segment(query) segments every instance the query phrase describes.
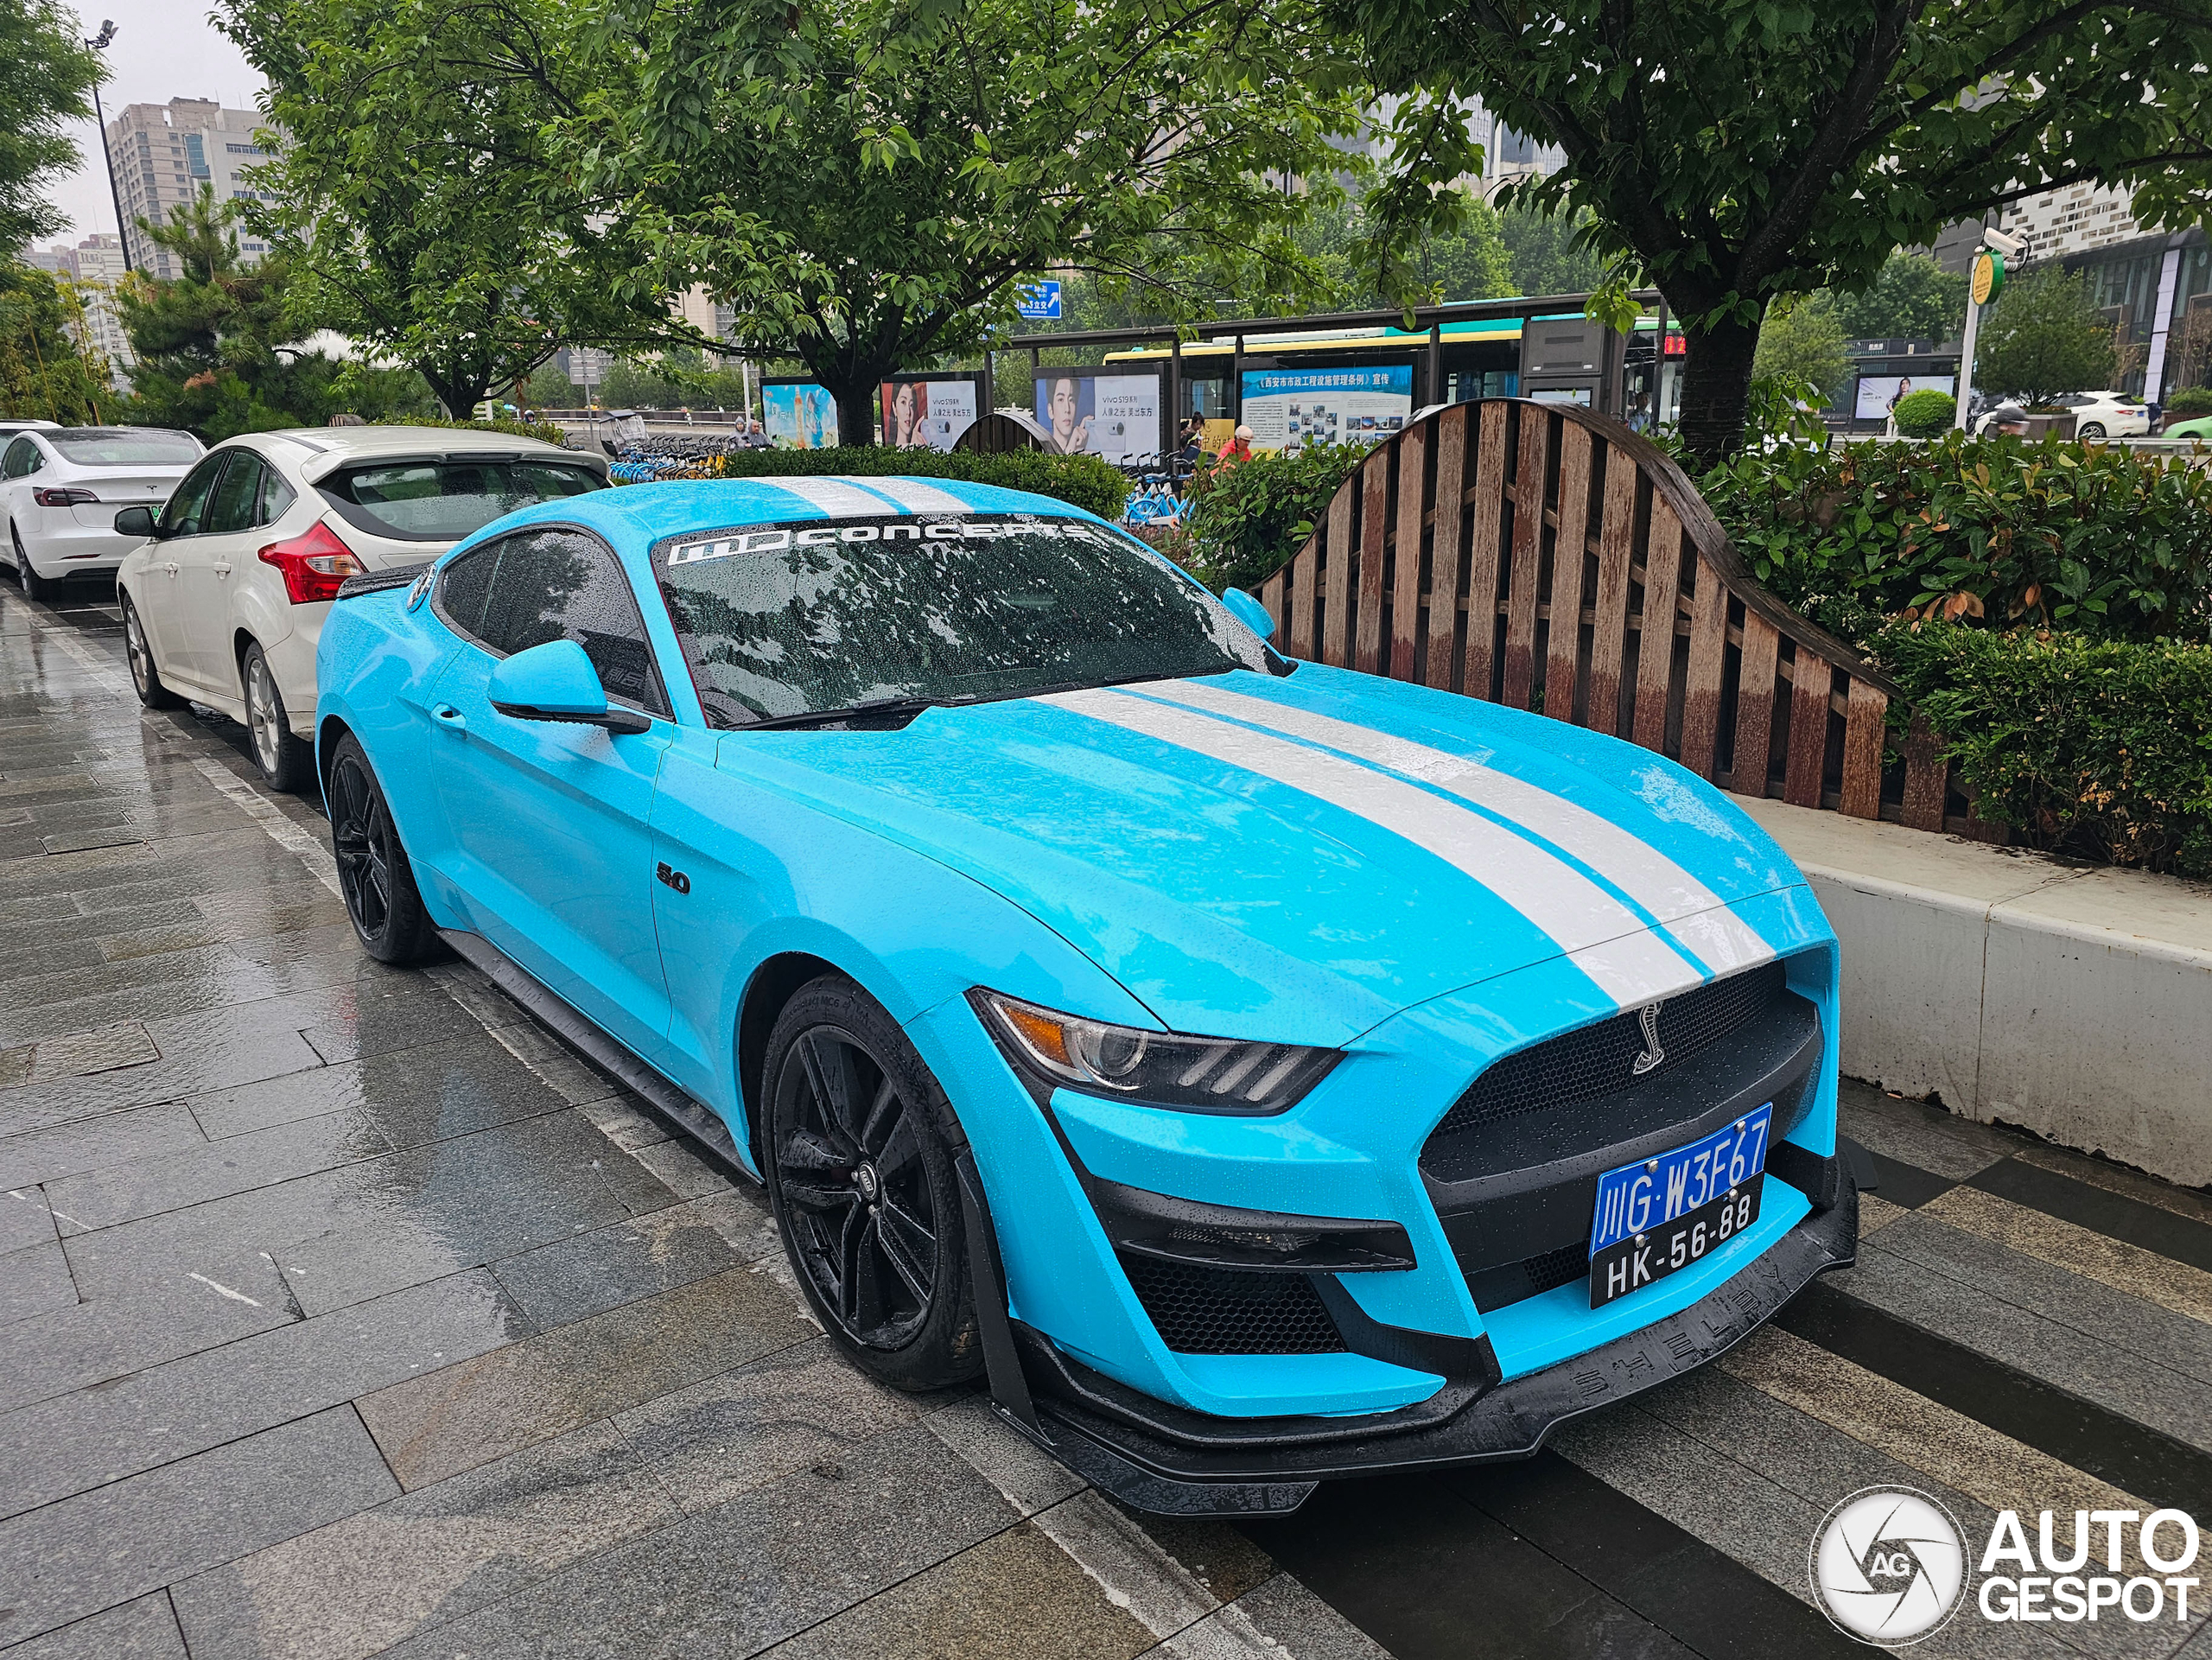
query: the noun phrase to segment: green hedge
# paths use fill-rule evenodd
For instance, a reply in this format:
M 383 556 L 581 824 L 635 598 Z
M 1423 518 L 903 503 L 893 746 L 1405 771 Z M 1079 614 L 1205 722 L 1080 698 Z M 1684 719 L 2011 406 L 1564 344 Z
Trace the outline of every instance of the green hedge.
M 1821 607 L 1888 616 L 1975 619 L 1989 626 L 2058 626 L 2107 639 L 2208 638 L 2212 626 L 2212 474 L 2182 458 L 2050 437 L 2032 445 L 2013 438 L 1974 439 L 1955 432 L 1930 443 L 1864 442 L 1832 448 L 1792 443 L 1744 452 L 1707 475 L 1699 487 L 1755 574 L 1786 601 L 1827 621 Z
M 1303 541 L 1343 481 L 1354 472 L 1370 449 L 1366 444 L 1308 445 L 1295 455 L 1271 452 L 1201 474 L 1190 485 L 1185 513 L 1192 545 L 1191 569 L 1217 592 L 1228 587 L 1255 588 L 1281 568 Z
M 505 420 L 464 421 L 430 417 L 397 417 L 372 424 L 416 426 L 489 432 L 534 439 L 561 447 L 564 442 L 564 429 L 553 423 Z
M 2162 409 L 2174 414 L 2191 417 L 2212 414 L 2212 386 L 2197 385 L 2177 389 L 2162 399 Z
M 878 447 L 836 447 L 821 449 L 747 449 L 733 451 L 722 459 L 722 477 L 842 475 L 864 476 L 907 475 L 952 479 L 1052 496 L 1109 521 L 1121 517 L 1130 488 L 1127 478 L 1103 458 L 1085 455 L 1065 455 L 1040 451 L 1017 451 L 987 455 Z
M 1897 433 L 1910 438 L 1934 438 L 1953 427 L 1956 415 L 1956 399 L 1949 393 L 1930 388 L 1923 388 L 1899 399 L 1891 412 Z
M 1941 735 L 1982 818 L 2010 825 L 2027 844 L 2131 867 L 2212 876 L 2212 646 L 2092 639 L 2064 632 L 1998 631 L 1938 621 L 1890 624 L 1872 641 L 1877 658 L 1900 683 Z

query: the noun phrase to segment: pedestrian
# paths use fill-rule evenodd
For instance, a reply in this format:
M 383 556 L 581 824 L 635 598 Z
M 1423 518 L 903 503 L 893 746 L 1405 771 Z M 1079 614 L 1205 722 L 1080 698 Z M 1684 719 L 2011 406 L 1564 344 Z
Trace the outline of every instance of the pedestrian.
M 1223 467 L 1252 459 L 1252 430 L 1248 425 L 1239 424 L 1234 430 L 1232 437 L 1224 444 L 1217 457 L 1217 467 Z
M 2028 417 L 2025 410 L 2017 404 L 2009 401 L 2000 404 L 1992 412 L 1983 429 L 1987 436 L 2025 437 L 2028 428 Z

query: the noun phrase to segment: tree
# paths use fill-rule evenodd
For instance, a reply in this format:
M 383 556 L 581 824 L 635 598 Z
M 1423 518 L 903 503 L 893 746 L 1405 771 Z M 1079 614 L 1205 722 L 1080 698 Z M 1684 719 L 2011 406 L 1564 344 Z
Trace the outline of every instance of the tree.
M 2113 341 L 2112 326 L 2090 302 L 2085 277 L 2050 264 L 2013 278 L 1981 320 L 1978 332 L 1975 372 L 1978 382 L 1989 391 L 2024 398 L 2031 404 L 2044 404 L 2059 394 L 2107 387 L 2113 377 Z
M 1956 340 L 1962 332 L 1966 310 L 1967 279 L 1964 275 L 1947 272 L 1929 256 L 1900 250 L 1891 253 L 1872 283 L 1860 292 L 1836 295 L 1837 313 L 1846 338 L 1923 340 L 1938 343 Z
M 1527 207 L 1513 207 L 1499 215 L 1501 234 L 1509 256 L 1513 288 L 1507 291 L 1524 296 L 1565 295 L 1593 292 L 1605 281 L 1607 260 L 1580 245 L 1577 239 L 1591 217 L 1586 213 L 1548 214 Z
M 525 389 L 527 405 L 533 409 L 553 408 L 557 409 L 582 407 L 582 388 L 570 381 L 565 371 L 550 359 L 537 367 L 528 378 Z
M 1465 113 L 1478 94 L 1500 119 L 1563 150 L 1564 168 L 1548 178 L 1507 188 L 1511 204 L 1589 211 L 1593 250 L 1657 284 L 1688 335 L 1681 431 L 1693 456 L 1713 461 L 1739 444 L 1761 321 L 1772 297 L 1826 287 L 1857 291 L 1873 283 L 1894 247 L 1930 243 L 1945 224 L 2079 180 L 2144 183 L 2136 198 L 2179 224 L 2212 207 L 2212 104 L 2202 98 L 2202 65 L 2212 60 L 2212 0 L 1993 0 L 1929 7 L 1922 0 L 1834 0 L 1821 6 L 1772 0 L 1649 0 L 1639 6 L 1490 0 L 1328 0 L 1333 16 L 1361 35 L 1384 90 L 1409 93 L 1393 115 L 1391 155 L 1370 258 L 1389 281 L 1402 230 L 1436 213 L 1437 182 L 1470 172 L 1480 152 Z
M 285 299 L 291 270 L 283 255 L 274 253 L 250 269 L 240 264 L 234 229 L 235 203 L 217 203 L 206 187 L 192 203 L 173 209 L 168 225 L 138 221 L 145 235 L 182 263 L 183 277 L 161 281 L 134 271 L 120 284 L 116 300 L 137 363 L 132 372 L 131 418 L 146 424 L 188 428 L 209 442 L 243 432 L 323 423 L 340 405 L 334 388 L 341 366 L 332 357 L 296 343 Z
M 19 417 L 44 418 L 65 424 L 100 424 L 103 410 L 111 412 L 116 402 L 107 385 L 104 363 L 96 364 L 84 353 L 81 305 L 72 287 L 57 281 L 51 274 L 11 259 L 0 259 L 0 410 Z
M 92 117 L 90 92 L 105 73 L 99 55 L 83 45 L 73 15 L 51 0 L 0 0 L 0 258 L 18 253 L 35 237 L 55 233 L 67 226 L 67 218 L 43 198 L 42 192 L 56 176 L 73 168 L 80 158 L 66 124 Z
M 1091 273 L 1109 301 L 1135 292 L 1166 315 L 1194 319 L 1252 293 L 1316 295 L 1321 284 L 1293 234 L 1311 205 L 1330 201 L 1344 156 L 1325 141 L 1354 130 L 1357 113 L 1333 43 L 1300 0 L 1259 12 L 1205 0 L 976 0 L 912 7 L 900 0 L 846 0 L 803 6 L 763 0 L 699 8 L 606 0 L 584 70 L 594 95 L 563 124 L 563 159 L 617 214 L 617 232 L 656 248 L 655 272 L 671 287 L 698 282 L 734 308 L 736 340 L 755 355 L 798 357 L 838 401 L 843 443 L 872 443 L 877 383 L 895 369 L 979 351 L 994 328 L 1012 325 L 1019 283 L 1060 269 Z
M 291 303 L 301 322 L 333 328 L 419 371 L 449 416 L 464 417 L 490 391 L 524 379 L 565 342 L 636 346 L 691 336 L 670 314 L 665 291 L 640 275 L 639 253 L 606 229 L 607 204 L 587 198 L 549 155 L 547 132 L 578 114 L 588 85 L 574 62 L 575 30 L 535 0 L 457 9 L 427 0 L 226 0 L 221 24 L 269 80 L 268 114 L 283 136 L 276 160 L 256 169 L 256 182 L 274 201 L 249 209 L 250 219 L 292 262 Z M 544 60 L 516 54 L 517 39 Z
M 1808 384 L 1833 404 L 1850 369 L 1844 334 L 1833 297 L 1823 291 L 1787 301 L 1778 301 L 1770 307 L 1759 338 L 1753 369 L 1754 376 L 1780 376 Z

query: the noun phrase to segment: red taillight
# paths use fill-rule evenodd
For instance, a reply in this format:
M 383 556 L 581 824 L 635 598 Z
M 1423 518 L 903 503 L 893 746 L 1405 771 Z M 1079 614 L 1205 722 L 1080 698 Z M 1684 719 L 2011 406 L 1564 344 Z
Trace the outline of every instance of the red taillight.
M 75 488 L 34 488 L 33 494 L 35 503 L 48 507 L 65 507 L 83 504 L 96 504 L 99 499 L 95 493 L 88 490 Z
M 325 523 L 318 521 L 302 535 L 259 549 L 257 559 L 278 569 L 283 575 L 289 601 L 296 604 L 332 601 L 346 577 L 365 573 L 366 568 Z

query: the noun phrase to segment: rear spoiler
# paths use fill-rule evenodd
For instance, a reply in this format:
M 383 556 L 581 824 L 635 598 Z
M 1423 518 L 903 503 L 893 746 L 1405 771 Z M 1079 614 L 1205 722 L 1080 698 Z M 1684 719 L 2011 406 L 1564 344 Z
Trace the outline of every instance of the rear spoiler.
M 410 587 L 424 574 L 425 564 L 416 564 L 367 572 L 347 578 L 339 588 L 335 599 L 340 601 L 396 588 Z

